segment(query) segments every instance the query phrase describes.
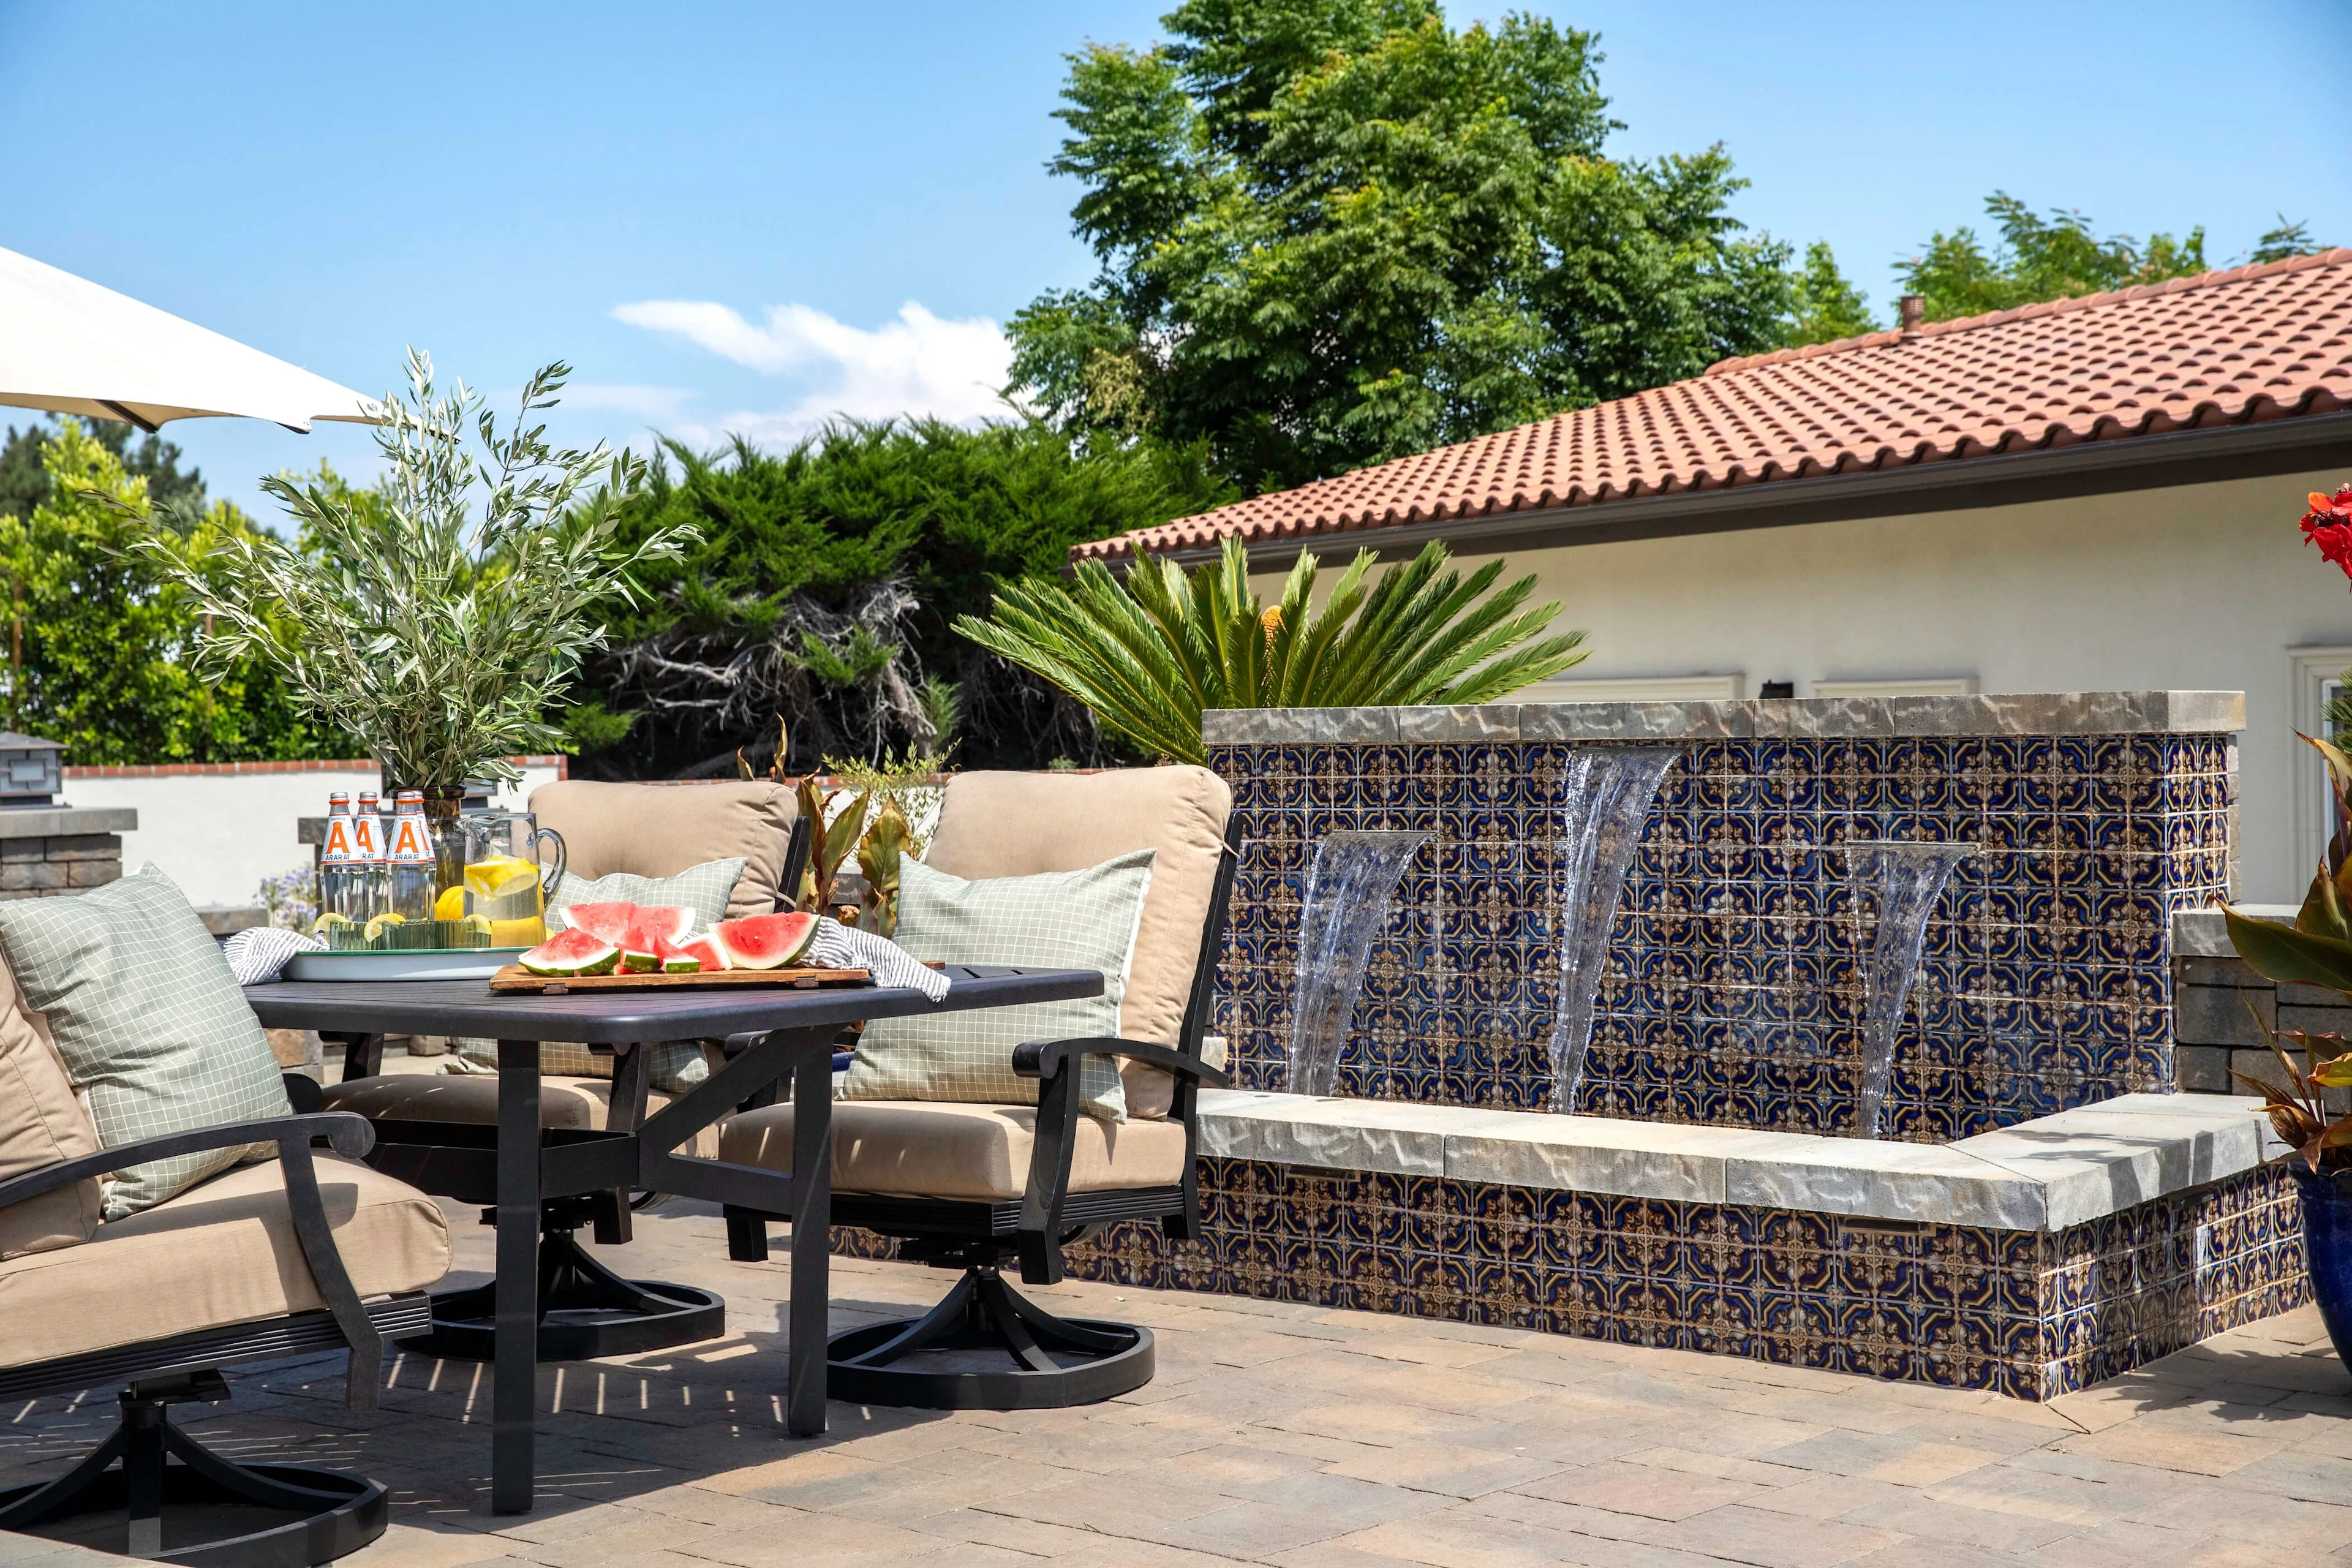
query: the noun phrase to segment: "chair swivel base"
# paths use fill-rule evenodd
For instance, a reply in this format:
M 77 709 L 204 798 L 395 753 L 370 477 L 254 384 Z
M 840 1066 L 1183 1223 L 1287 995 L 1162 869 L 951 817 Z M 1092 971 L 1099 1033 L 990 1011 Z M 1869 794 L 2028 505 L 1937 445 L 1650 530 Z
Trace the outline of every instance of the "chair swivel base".
M 569 1230 L 550 1230 L 542 1234 L 540 1249 L 538 1362 L 572 1362 L 652 1352 L 725 1336 L 725 1299 L 707 1290 L 676 1282 L 624 1279 L 583 1252 Z M 433 1331 L 404 1344 L 409 1352 L 448 1359 L 488 1362 L 495 1359 L 495 1283 L 433 1295 Z
M 1031 1409 L 1065 1407 L 1100 1402 L 1145 1385 L 1155 1373 L 1155 1345 L 1149 1330 L 1110 1321 L 1056 1318 L 1008 1287 L 994 1267 L 971 1267 L 945 1298 L 921 1319 L 896 1320 L 845 1331 L 828 1341 L 827 1391 L 829 1398 L 856 1404 L 934 1409 Z
M 0 1530 L 194 1568 L 314 1568 L 369 1545 L 384 1532 L 388 1520 L 387 1489 L 365 1477 L 289 1465 L 241 1465 L 226 1460 L 171 1424 L 164 1405 L 189 1400 L 217 1401 L 228 1393 L 216 1373 L 201 1373 L 135 1385 L 121 1396 L 122 1421 L 100 1446 L 66 1474 L 51 1481 L 0 1490 Z

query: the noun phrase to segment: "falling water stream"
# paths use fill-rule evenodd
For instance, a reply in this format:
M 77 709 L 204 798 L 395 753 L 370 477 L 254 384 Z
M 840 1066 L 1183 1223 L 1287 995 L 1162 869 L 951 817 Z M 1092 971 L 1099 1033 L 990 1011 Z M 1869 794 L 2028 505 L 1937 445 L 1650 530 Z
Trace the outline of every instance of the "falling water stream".
M 1871 947 L 1863 963 L 1864 998 L 1862 1068 L 1856 1120 L 1858 1136 L 1879 1138 L 1895 1045 L 1921 960 L 1927 924 L 1956 865 L 1979 852 L 1974 844 L 1857 840 L 1846 844 L 1857 906 L 1867 892 L 1876 906 L 1876 925 Z
M 1627 743 L 1580 748 L 1570 754 L 1564 779 L 1559 901 L 1559 997 L 1549 1040 L 1554 1111 L 1575 1112 L 1586 1069 L 1596 1005 L 1618 903 L 1649 811 L 1681 747 Z M 1375 941 L 1382 934 L 1404 868 L 1432 836 L 1423 830 L 1349 830 L 1330 832 L 1316 842 L 1302 912 L 1286 1081 L 1292 1092 L 1327 1096 L 1337 1092 L 1339 1066 Z M 1846 844 L 1856 907 L 1875 909 L 1874 934 L 1861 961 L 1864 999 L 1856 1130 L 1864 1138 L 1880 1137 L 1895 1040 L 1920 964 L 1927 924 L 1957 864 L 1978 851 L 1974 844 L 1856 840 Z
M 1682 753 L 1680 748 L 1662 744 L 1585 747 L 1572 752 L 1563 787 L 1562 878 L 1559 944 L 1561 976 L 1559 1009 L 1549 1043 L 1554 1111 L 1574 1113 L 1583 1079 L 1597 996 L 1606 961 L 1609 938 L 1627 874 L 1645 821 L 1666 772 Z
M 1423 831 L 1339 830 L 1317 840 L 1302 910 L 1287 1080 L 1290 1091 L 1326 1097 L 1336 1093 L 1339 1061 L 1368 964 L 1371 945 L 1384 929 L 1394 892 L 1407 865 L 1431 835 Z

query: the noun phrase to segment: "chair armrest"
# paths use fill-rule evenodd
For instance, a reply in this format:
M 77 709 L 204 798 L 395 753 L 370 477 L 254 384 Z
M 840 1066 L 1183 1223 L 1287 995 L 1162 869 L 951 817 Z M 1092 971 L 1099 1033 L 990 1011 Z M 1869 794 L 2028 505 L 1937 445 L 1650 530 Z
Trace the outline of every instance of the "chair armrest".
M 1170 1047 L 1114 1037 L 1096 1037 L 1061 1041 L 1026 1043 L 1015 1047 L 1011 1067 L 1016 1075 L 1027 1078 L 1049 1078 L 1059 1072 L 1066 1061 L 1088 1056 L 1108 1055 L 1125 1057 L 1220 1088 L 1231 1086 L 1228 1073 Z
M 322 1201 L 310 1144 L 323 1136 L 336 1153 L 356 1160 L 373 1149 L 375 1134 L 365 1119 L 354 1113 L 331 1111 L 285 1116 L 173 1133 L 60 1163 L 0 1183 L 0 1207 L 20 1202 L 73 1183 L 150 1161 L 258 1142 L 277 1143 L 289 1212 L 299 1247 L 318 1291 L 351 1349 L 345 1399 L 352 1409 L 372 1409 L 378 1402 L 377 1377 L 383 1341 L 364 1308 L 341 1258 Z
M 311 1140 L 324 1135 L 336 1153 L 351 1158 L 362 1158 L 373 1148 L 375 1134 L 364 1118 L 354 1113 L 328 1111 L 185 1131 L 65 1161 L 0 1182 L 0 1207 L 8 1206 L 82 1180 L 155 1160 L 258 1142 L 277 1142 L 282 1152 L 296 1144 L 307 1154 Z

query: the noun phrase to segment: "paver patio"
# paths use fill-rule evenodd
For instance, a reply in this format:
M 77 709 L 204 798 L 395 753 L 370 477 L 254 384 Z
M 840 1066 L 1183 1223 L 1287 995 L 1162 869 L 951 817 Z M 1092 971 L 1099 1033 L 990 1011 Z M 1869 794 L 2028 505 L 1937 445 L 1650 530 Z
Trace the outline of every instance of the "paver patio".
M 782 1436 L 783 1266 L 728 1263 L 716 1211 L 679 1204 L 642 1218 L 624 1271 L 711 1286 L 729 1298 L 731 1338 L 683 1351 L 542 1371 L 540 1505 L 527 1517 L 488 1513 L 486 1369 L 405 1357 L 388 1363 L 384 1409 L 370 1416 L 345 1411 L 332 1359 L 231 1376 L 237 1396 L 215 1415 L 184 1406 L 187 1423 L 236 1458 L 287 1457 L 371 1473 L 394 1488 L 394 1526 L 352 1564 L 446 1568 L 511 1561 L 569 1568 L 766 1568 L 810 1563 L 1275 1563 L 1295 1568 L 1565 1563 L 1649 1568 L 1724 1562 L 1800 1568 L 1842 1563 L 1945 1565 L 2352 1563 L 2352 1385 L 2309 1309 L 2221 1337 L 2095 1389 L 2042 1405 L 1680 1352 L 1310 1307 L 1081 1284 L 1038 1292 L 1055 1307 L 1148 1323 L 1159 1337 L 1160 1375 L 1131 1397 L 1078 1411 L 943 1414 L 833 1406 L 830 1436 L 805 1443 Z M 0 1482 L 51 1472 L 112 1417 L 104 1391 L 77 1405 L 53 1398 L 11 1412 Z M 835 1328 L 929 1303 L 948 1277 L 931 1269 L 843 1258 L 835 1265 Z M 486 1278 L 493 1233 L 453 1205 L 460 1271 Z

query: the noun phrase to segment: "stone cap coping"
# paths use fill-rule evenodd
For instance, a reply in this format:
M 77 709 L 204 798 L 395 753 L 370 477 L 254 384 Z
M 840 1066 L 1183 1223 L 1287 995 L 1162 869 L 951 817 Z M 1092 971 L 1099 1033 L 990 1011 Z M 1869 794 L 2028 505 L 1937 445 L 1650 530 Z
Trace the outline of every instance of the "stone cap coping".
M 79 808 L 68 805 L 0 809 L 0 839 L 111 835 L 137 830 L 139 815 L 135 807 Z
M 2238 954 L 2229 937 L 2224 911 L 2220 906 L 2174 911 L 2170 921 L 2174 957 L 2237 958 Z M 2295 905 L 2241 904 L 2231 906 L 2243 916 L 2292 926 L 2300 910 Z
M 1209 745 L 1307 743 L 1349 744 L 1798 738 L 1832 738 L 2239 732 L 2245 728 L 2243 693 L 2230 691 L 2127 691 L 2080 693 L 1679 701 L 1507 703 L 1470 706 L 1211 710 L 1202 715 L 1202 739 Z
M 2249 1170 L 2284 1150 L 2251 1097 L 2134 1093 L 1943 1145 L 1256 1091 L 1202 1089 L 1199 1100 L 1200 1152 L 1214 1157 L 1683 1202 L 1739 1205 L 1820 1212 L 1880 1221 L 2037 1232 L 2060 1230 Z

